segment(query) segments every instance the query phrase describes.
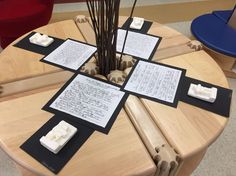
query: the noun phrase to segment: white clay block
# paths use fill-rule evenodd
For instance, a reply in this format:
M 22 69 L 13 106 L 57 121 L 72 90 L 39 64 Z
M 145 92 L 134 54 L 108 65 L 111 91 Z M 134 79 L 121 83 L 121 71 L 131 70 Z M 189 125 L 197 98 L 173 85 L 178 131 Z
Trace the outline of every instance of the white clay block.
M 35 33 L 34 35 L 29 38 L 30 43 L 31 43 L 45 47 L 49 46 L 54 40 L 53 38 L 49 37 L 46 35 L 42 35 L 39 33 Z
M 130 28 L 135 29 L 136 29 L 140 30 L 142 27 L 144 22 L 144 18 L 134 17 L 133 16 L 133 20 L 130 26 Z
M 48 132 L 46 136 L 42 136 L 40 139 L 40 141 L 41 145 L 42 145 L 50 151 L 56 154 L 61 150 L 70 139 L 74 136 L 78 129 L 68 123 L 64 121 L 62 121 L 57 125 L 49 132 Z
M 205 101 L 213 103 L 215 100 L 217 96 L 217 88 L 214 87 L 210 88 L 204 87 L 200 84 L 196 85 L 191 83 L 188 91 L 188 95 Z

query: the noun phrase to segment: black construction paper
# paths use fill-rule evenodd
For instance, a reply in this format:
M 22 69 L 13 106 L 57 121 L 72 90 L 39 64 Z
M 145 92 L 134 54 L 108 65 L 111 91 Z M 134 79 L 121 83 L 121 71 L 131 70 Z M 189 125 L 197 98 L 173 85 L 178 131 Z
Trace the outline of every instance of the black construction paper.
M 208 83 L 202 81 L 187 77 L 186 78 L 185 76 L 183 85 L 182 87 L 180 101 L 193 105 L 212 112 L 226 117 L 229 117 L 230 113 L 230 108 L 232 96 L 232 90 L 221 87 Z M 196 84 L 200 84 L 205 87 L 212 88 L 210 87 L 215 87 L 218 89 L 217 92 L 217 97 L 214 103 L 210 103 L 187 95 L 188 91 L 189 88 L 191 83 Z
M 94 77 L 85 73 L 80 72 L 78 73 L 73 75 L 63 86 L 47 103 L 42 109 L 46 111 L 50 112 L 54 114 L 62 116 L 66 116 L 68 119 L 72 119 L 71 120 L 81 124 L 82 125 L 87 126 L 93 129 L 103 133 L 108 134 L 119 113 L 123 106 L 125 102 L 128 97 L 128 95 L 126 92 L 116 108 L 112 115 L 104 129 L 103 127 L 90 122 L 79 118 L 61 111 L 50 107 L 50 106 L 57 98 L 66 88 L 74 79 L 78 74 L 80 74 L 102 82 L 119 87 L 122 87 L 118 85 L 104 80 L 96 77 Z
M 48 121 L 36 132 L 25 142 L 19 147 L 23 150 L 38 161 L 43 165 L 56 174 L 60 171 L 71 158 L 80 148 L 90 136 L 94 131 L 93 129 L 87 127 L 73 121 L 72 121 L 65 116 L 61 116 L 55 115 Z M 40 141 L 39 141 L 41 137 L 46 135 L 49 131 L 58 124 L 61 120 L 63 120 L 72 125 L 78 129 L 77 133 L 73 136 L 70 140 L 59 152 L 60 153 L 55 154 L 51 152 L 40 144 Z
M 150 21 L 144 21 L 142 28 L 139 30 L 140 29 L 135 29 L 129 28 L 130 31 L 133 31 L 139 33 L 146 34 L 150 28 L 152 24 L 152 22 Z M 121 28 L 126 30 L 132 22 L 133 21 L 131 18 L 131 21 L 129 17 L 124 24 L 123 24 Z
M 171 68 L 175 69 L 180 70 L 182 71 L 181 75 L 177 89 L 173 103 L 168 102 L 152 97 L 151 97 L 134 92 L 130 91 L 124 89 L 131 76 L 139 61 L 138 59 L 132 68 L 123 85 L 122 86 L 121 90 L 122 90 L 130 94 L 137 96 L 141 98 L 145 98 L 156 102 L 176 108 L 180 99 L 183 83 L 186 72 L 186 70 L 181 68 L 176 67 L 164 64 L 151 61 L 147 60 L 143 60 L 141 61 L 148 62 L 154 64 L 160 65 Z
M 37 32 L 31 32 L 31 33 L 15 44 L 13 46 L 17 47 L 30 51 L 40 54 L 44 55 L 48 55 L 50 53 L 63 43 L 65 40 L 50 36 L 48 37 L 52 37 L 54 40 L 54 42 L 47 47 L 40 46 L 30 43 L 29 38 L 35 34 Z

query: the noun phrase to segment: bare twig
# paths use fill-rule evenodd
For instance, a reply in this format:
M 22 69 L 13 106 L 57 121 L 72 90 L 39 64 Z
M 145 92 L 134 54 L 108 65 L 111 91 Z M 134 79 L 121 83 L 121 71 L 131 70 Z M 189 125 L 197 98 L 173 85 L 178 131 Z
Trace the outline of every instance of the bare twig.
M 118 69 L 119 67 L 119 62 L 117 65 L 116 58 L 116 52 L 117 34 L 119 15 L 120 0 L 86 0 L 93 27 L 95 33 L 97 48 L 97 53 L 99 70 L 101 75 L 107 76 L 110 72 L 112 70 Z M 135 0 L 130 17 L 132 17 L 133 12 L 136 2 L 136 0 Z

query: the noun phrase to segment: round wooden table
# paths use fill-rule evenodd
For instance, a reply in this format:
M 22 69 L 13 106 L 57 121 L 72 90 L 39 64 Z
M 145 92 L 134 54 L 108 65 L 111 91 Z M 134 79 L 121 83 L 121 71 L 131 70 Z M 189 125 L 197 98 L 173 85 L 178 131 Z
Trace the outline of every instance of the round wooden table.
M 183 176 L 189 175 L 197 166 L 201 160 L 210 144 L 215 141 L 223 130 L 227 122 L 227 118 L 215 114 L 179 101 L 178 107 L 174 108 L 144 99 L 138 100 L 143 108 L 150 118 L 148 122 L 140 123 L 139 119 L 131 116 L 132 112 L 138 112 L 138 106 L 135 102 L 133 105 L 131 96 L 126 105 L 125 110 L 122 109 L 109 134 L 105 135 L 98 132 L 94 133 L 59 173 L 58 175 L 82 176 L 101 175 L 138 175 L 149 176 L 154 175 L 158 170 L 156 161 L 154 156 L 156 145 L 164 140 L 179 154 L 181 159 L 177 170 L 174 175 Z M 5 49 L 0 55 L 0 84 L 2 87 L 2 92 L 0 100 L 0 146 L 15 162 L 34 173 L 42 175 L 55 175 L 18 147 L 25 141 L 38 129 L 54 115 L 40 109 L 72 74 L 39 61 L 44 56 L 28 51 L 14 47 L 13 44 L 20 40 L 20 38 Z M 165 26 L 154 22 L 148 33 L 164 37 L 153 59 L 155 61 L 187 69 L 187 76 L 228 88 L 228 83 L 221 69 L 212 58 L 203 51 L 196 51 L 188 47 L 190 40 L 178 32 Z M 84 32 L 83 27 L 78 29 L 74 21 L 70 20 L 48 25 L 34 30 L 42 33 L 64 39 L 71 38 L 82 41 L 89 38 L 88 33 Z M 162 140 L 155 138 L 155 129 L 160 131 L 164 139 Z M 122 25 L 127 18 L 120 17 L 120 25 Z

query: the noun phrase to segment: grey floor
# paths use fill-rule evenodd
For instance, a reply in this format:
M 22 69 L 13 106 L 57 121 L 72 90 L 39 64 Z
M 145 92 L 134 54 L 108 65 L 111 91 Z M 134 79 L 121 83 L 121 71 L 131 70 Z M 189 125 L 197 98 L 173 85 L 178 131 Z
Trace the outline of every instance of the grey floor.
M 230 88 L 234 90 L 232 101 L 231 110 L 231 114 L 229 122 L 223 133 L 221 135 L 217 140 L 217 141 L 210 146 L 203 160 L 198 167 L 191 176 L 236 176 L 236 118 L 236 79 L 228 79 L 230 84 Z M 19 176 L 21 175 L 17 170 L 14 164 L 8 157 L 4 152 L 3 153 L 0 148 L 0 176 Z M 191 33 L 189 29 L 191 22 L 182 22 L 178 23 L 165 24 L 181 32 L 186 36 L 191 37 Z M 0 50 L 1 52 L 1 47 Z

